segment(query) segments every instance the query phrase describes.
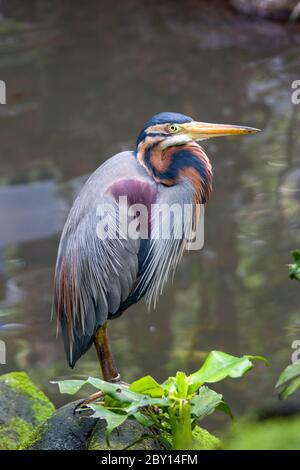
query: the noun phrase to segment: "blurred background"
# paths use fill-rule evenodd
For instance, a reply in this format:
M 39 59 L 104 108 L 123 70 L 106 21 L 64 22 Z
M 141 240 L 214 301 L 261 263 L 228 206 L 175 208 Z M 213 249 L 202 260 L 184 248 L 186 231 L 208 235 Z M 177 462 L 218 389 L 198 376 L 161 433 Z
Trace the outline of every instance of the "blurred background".
M 277 9 L 275 15 L 265 11 L 260 15 L 255 1 L 247 2 L 254 10 L 245 12 L 244 1 L 159 0 L 90 1 L 2 0 L 0 4 L 0 77 L 7 85 L 7 104 L 0 107 L 0 339 L 6 340 L 8 364 L 0 366 L 0 373 L 24 369 L 58 406 L 70 399 L 59 394 L 49 380 L 99 374 L 94 350 L 83 357 L 72 372 L 66 364 L 61 338 L 56 339 L 56 326 L 51 317 L 53 275 L 60 232 L 75 195 L 91 172 L 114 153 L 134 147 L 135 139 L 145 120 L 159 111 L 176 111 L 193 116 L 197 120 L 247 125 L 264 129 L 258 136 L 239 139 L 222 139 L 204 144 L 214 167 L 214 193 L 206 212 L 204 250 L 185 255 L 173 283 L 169 284 L 155 311 L 147 312 L 143 302 L 127 311 L 118 321 L 111 323 L 111 335 L 116 359 L 124 380 L 130 381 L 148 372 L 160 381 L 180 369 L 190 372 L 199 367 L 209 350 L 217 349 L 234 354 L 262 354 L 270 360 L 269 368 L 260 365 L 243 380 L 229 381 L 215 388 L 222 391 L 236 415 L 277 400 L 274 385 L 281 370 L 290 362 L 292 341 L 300 338 L 300 309 L 299 286 L 288 279 L 289 251 L 300 246 L 300 107 L 291 103 L 292 82 L 300 78 L 300 23 L 288 21 L 291 9 Z

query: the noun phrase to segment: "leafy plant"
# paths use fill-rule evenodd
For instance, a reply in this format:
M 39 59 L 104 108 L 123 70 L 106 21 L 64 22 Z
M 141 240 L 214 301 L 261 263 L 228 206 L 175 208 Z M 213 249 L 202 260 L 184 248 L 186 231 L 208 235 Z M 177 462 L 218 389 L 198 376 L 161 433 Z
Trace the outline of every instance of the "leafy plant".
M 291 252 L 291 253 L 294 259 L 295 263 L 291 264 L 288 265 L 289 271 L 289 277 L 298 281 L 300 281 L 300 250 L 295 250 Z
M 286 367 L 280 375 L 277 383 L 275 388 L 281 388 L 281 391 L 279 395 L 281 399 L 286 399 L 300 387 L 300 363 L 293 363 Z
M 282 399 L 286 399 L 300 387 L 300 363 L 294 363 L 287 366 L 280 375 L 277 383 L 275 388 L 281 388 L 279 396 Z M 288 265 L 289 271 L 289 277 L 298 281 L 300 281 L 300 250 L 295 250 L 291 252 L 294 259 L 295 263 Z
M 231 416 L 231 412 L 222 395 L 208 388 L 205 384 L 219 382 L 227 377 L 236 378 L 241 377 L 253 367 L 252 360 L 266 360 L 258 356 L 251 356 L 235 357 L 220 351 L 212 351 L 207 357 L 201 368 L 191 375 L 187 375 L 183 372 L 177 372 L 176 377 L 169 377 L 164 383 L 160 384 L 153 378 L 148 375 L 134 382 L 128 387 L 121 384 L 115 384 L 91 377 L 86 380 L 69 380 L 57 382 L 61 393 L 73 394 L 79 391 L 84 385 L 89 384 L 104 393 L 100 402 L 92 402 L 88 406 L 93 412 L 92 417 L 105 419 L 107 423 L 106 436 L 109 445 L 109 437 L 112 431 L 127 419 L 134 419 L 151 430 L 164 446 L 176 449 L 185 449 L 201 448 L 201 434 L 198 425 L 201 420 L 216 410 L 222 411 Z

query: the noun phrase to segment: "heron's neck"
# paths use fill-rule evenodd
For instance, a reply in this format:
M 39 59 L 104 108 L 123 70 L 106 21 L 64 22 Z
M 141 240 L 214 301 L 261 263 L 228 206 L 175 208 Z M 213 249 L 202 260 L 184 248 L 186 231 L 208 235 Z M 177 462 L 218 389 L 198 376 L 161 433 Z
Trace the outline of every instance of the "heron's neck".
M 174 146 L 163 149 L 161 143 L 155 144 L 151 146 L 139 147 L 136 154 L 139 162 L 156 182 L 161 183 L 167 186 L 172 186 L 184 179 L 189 181 L 193 186 L 195 193 L 195 200 L 199 203 L 203 204 L 207 202 L 210 196 L 212 188 L 212 168 L 208 158 L 201 146 L 194 142 L 190 142 L 183 145 Z

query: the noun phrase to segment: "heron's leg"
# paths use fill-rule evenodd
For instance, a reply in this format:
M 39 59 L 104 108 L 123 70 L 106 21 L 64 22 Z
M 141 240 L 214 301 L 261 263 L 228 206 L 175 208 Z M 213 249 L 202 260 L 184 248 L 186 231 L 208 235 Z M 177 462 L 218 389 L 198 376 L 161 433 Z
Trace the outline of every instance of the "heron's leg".
M 112 353 L 108 336 L 107 327 L 107 323 L 106 323 L 98 329 L 95 335 L 94 342 L 101 368 L 104 380 L 110 382 L 116 383 L 120 383 L 123 385 L 128 386 L 128 384 L 122 382 L 114 361 Z M 91 403 L 103 400 L 104 398 L 104 394 L 102 391 L 98 391 L 78 403 L 74 410 L 74 413 L 83 409 L 87 407 Z
M 99 360 L 104 380 L 110 382 L 120 382 L 120 375 L 116 367 L 113 357 L 109 340 L 108 333 L 107 322 L 98 329 L 95 335 L 94 342 Z

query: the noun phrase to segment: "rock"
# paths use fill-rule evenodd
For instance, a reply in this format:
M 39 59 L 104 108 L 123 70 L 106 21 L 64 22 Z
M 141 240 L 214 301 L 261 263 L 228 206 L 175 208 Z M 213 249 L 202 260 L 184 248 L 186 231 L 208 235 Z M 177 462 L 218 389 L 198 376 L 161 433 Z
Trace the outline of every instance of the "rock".
M 0 450 L 13 450 L 22 447 L 35 427 L 42 423 L 51 416 L 55 410 L 54 406 L 43 393 L 32 382 L 26 373 L 22 372 L 15 372 L 0 376 Z
M 38 427 L 30 437 L 24 448 L 30 450 L 85 450 L 87 447 L 87 443 L 97 422 L 97 419 L 86 417 L 81 417 L 74 413 L 75 408 L 80 401 L 81 400 L 67 404 L 56 411 L 45 423 Z
M 105 433 L 106 425 L 105 421 L 82 415 L 74 414 L 75 406 L 81 401 L 77 401 L 66 405 L 58 410 L 43 424 L 38 427 L 29 438 L 23 449 L 30 450 L 98 450 L 109 449 L 106 444 Z M 118 429 L 113 431 L 111 436 L 110 443 L 112 449 L 122 449 L 136 441 L 141 439 L 148 431 L 139 424 L 131 421 L 122 424 Z M 132 447 L 132 449 L 160 449 L 153 439 L 142 439 L 139 443 Z
M 104 420 L 99 420 L 94 429 L 87 446 L 88 450 L 121 450 L 129 446 L 130 446 L 130 450 L 157 450 L 161 448 L 156 440 L 151 437 L 146 437 L 150 435 L 149 429 L 148 430 L 138 423 L 134 421 L 128 420 L 126 421 L 111 433 L 109 447 L 107 445 L 105 437 L 105 430 L 106 426 Z

